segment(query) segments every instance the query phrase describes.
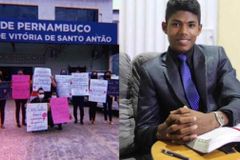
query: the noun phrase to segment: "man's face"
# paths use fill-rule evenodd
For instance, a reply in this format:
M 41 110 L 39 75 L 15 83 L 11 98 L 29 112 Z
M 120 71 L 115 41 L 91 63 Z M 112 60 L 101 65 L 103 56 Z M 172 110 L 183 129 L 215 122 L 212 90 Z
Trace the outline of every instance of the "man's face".
M 198 23 L 198 17 L 194 14 L 188 11 L 178 11 L 170 17 L 167 22 L 163 22 L 162 25 L 163 30 L 168 36 L 169 41 L 171 49 L 173 49 L 175 51 L 182 53 L 186 52 L 190 50 L 194 44 L 198 35 L 200 34 L 202 26 Z

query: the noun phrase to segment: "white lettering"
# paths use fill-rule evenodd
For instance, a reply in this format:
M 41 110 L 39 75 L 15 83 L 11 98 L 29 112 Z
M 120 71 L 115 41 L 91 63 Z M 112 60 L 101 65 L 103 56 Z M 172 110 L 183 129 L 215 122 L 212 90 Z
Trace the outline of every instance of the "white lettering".
M 13 30 L 14 30 L 14 22 L 12 22 L 0 21 L 0 29 Z
M 3 39 L 1 40 L 6 39 L 6 33 L 0 33 L 0 39 Z
M 55 35 L 45 35 L 45 40 L 48 41 L 55 41 Z
M 76 33 L 74 32 L 83 33 L 87 33 L 91 32 L 91 27 L 90 25 L 76 24 L 56 24 L 41 22 L 38 23 L 34 22 L 18 22 L 17 24 L 17 28 L 18 30 L 33 31 L 43 31 L 60 32 L 69 32 Z M 3 27 L 6 27 L 6 24 L 2 23 Z

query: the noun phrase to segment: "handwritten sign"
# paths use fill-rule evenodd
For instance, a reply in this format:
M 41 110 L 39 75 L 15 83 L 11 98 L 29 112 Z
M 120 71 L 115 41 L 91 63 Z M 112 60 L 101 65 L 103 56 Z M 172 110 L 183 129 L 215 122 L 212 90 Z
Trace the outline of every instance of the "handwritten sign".
M 57 84 L 57 93 L 59 97 L 71 97 L 71 76 L 69 75 L 56 75 L 55 77 Z
M 75 96 L 80 96 L 89 95 L 88 85 L 89 81 L 89 74 L 87 73 L 72 73 L 72 77 L 71 90 L 71 94 Z
M 51 98 L 50 102 L 51 110 L 52 115 L 54 124 L 58 124 L 68 122 L 70 122 L 69 115 L 69 110 L 68 101 L 66 97 L 64 98 Z
M 28 102 L 26 111 L 27 113 L 27 132 L 36 131 L 47 130 L 48 128 L 48 118 L 47 113 L 48 107 L 47 103 L 29 103 Z
M 108 80 L 108 89 L 107 94 L 113 96 L 119 96 L 119 80 L 111 79 L 112 80 Z
M 11 83 L 7 81 L 3 81 L 1 82 L 0 83 L 0 99 L 6 99 L 10 97 L 11 89 L 10 84 Z
M 100 102 L 105 103 L 106 101 L 106 97 L 107 91 L 108 81 L 106 80 L 91 79 L 90 82 L 90 88 L 89 101 L 96 102 Z
M 51 69 L 47 68 L 39 68 L 39 67 L 34 69 L 33 82 L 33 91 L 37 91 L 39 88 L 43 88 L 45 92 L 46 91 L 51 91 Z
M 28 75 L 13 75 L 12 78 L 12 98 L 15 99 L 28 99 L 30 96 L 30 76 Z

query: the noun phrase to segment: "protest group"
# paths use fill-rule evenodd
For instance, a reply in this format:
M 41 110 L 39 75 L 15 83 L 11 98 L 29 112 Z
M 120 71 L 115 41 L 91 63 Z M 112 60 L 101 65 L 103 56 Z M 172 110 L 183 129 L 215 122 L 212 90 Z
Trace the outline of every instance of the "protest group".
M 57 129 L 62 130 L 62 124 L 68 123 L 72 121 L 76 124 L 79 123 L 83 125 L 84 123 L 84 108 L 87 104 L 89 108 L 89 119 L 91 124 L 95 124 L 97 106 L 99 103 L 103 104 L 104 116 L 104 122 L 107 123 L 112 124 L 112 102 L 118 98 L 118 80 L 111 79 L 111 71 L 105 71 L 103 77 L 100 79 L 97 71 L 87 72 L 82 72 L 77 69 L 73 72 L 69 73 L 66 69 L 62 69 L 59 75 L 52 76 L 51 68 L 35 67 L 34 70 L 33 75 L 29 75 L 25 74 L 23 69 L 19 69 L 16 74 L 11 74 L 11 81 L 5 81 L 4 71 L 0 70 L 0 98 L 1 128 L 4 129 L 5 111 L 5 107 L 7 99 L 12 99 L 15 101 L 16 109 L 15 111 L 16 127 L 20 128 L 25 125 L 27 132 L 47 130 L 57 124 Z M 73 111 L 68 107 L 72 104 L 73 106 Z M 22 118 L 20 122 L 20 109 L 22 112 L 21 116 Z M 80 116 L 78 116 L 78 107 L 80 111 Z

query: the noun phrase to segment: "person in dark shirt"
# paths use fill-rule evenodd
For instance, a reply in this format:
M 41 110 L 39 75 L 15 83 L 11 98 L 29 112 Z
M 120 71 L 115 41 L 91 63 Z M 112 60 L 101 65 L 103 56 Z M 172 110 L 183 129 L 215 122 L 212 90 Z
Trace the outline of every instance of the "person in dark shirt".
M 78 118 L 77 113 L 78 107 L 80 110 L 80 124 L 84 125 L 82 124 L 84 124 L 83 120 L 84 116 L 84 96 L 75 95 L 73 96 L 72 96 L 73 112 L 73 114 L 75 119 L 74 123 L 77 123 L 78 122 Z M 76 73 L 80 73 L 80 70 L 76 70 Z
M 96 112 L 97 102 L 89 102 L 89 118 L 92 124 L 95 124 L 95 120 Z M 94 70 L 91 74 L 91 79 L 98 79 L 98 73 L 95 71 Z
M 22 112 L 22 125 L 25 126 L 26 126 L 26 121 L 25 123 L 26 117 L 26 110 L 25 106 L 27 102 L 28 99 L 15 99 L 16 108 L 16 112 L 15 112 L 17 127 L 19 128 L 21 127 L 19 118 L 20 110 L 21 108 Z M 22 69 L 19 69 L 17 73 L 19 75 L 24 75 L 24 73 Z
M 6 101 L 7 89 L 2 89 L 0 90 L 2 93 L 1 92 L 2 97 L 0 97 L 0 111 L 1 121 L 0 128 L 4 129 L 5 128 L 4 124 L 5 116 L 5 109 Z M 4 76 L 2 71 L 0 69 L 0 84 L 3 83 L 4 79 Z
M 36 97 L 32 100 L 31 101 L 30 103 L 47 103 L 49 104 L 49 98 L 47 97 L 46 96 L 44 91 L 43 88 L 39 88 L 37 92 L 38 92 L 38 96 Z M 48 124 L 52 129 L 54 126 L 53 120 L 52 117 L 51 108 L 49 105 L 48 109 Z M 62 124 L 58 124 L 58 129 L 61 130 L 62 130 Z
M 112 110 L 113 96 L 111 96 L 107 94 L 106 103 L 102 104 L 104 105 L 104 119 L 107 124 L 108 117 L 109 115 L 109 124 L 113 124 L 112 121 Z M 110 80 L 111 78 L 111 71 L 106 71 L 104 74 L 104 80 Z
M 150 154 L 151 147 L 157 140 L 166 141 L 173 144 L 185 144 L 193 140 L 198 136 L 202 134 L 223 126 L 233 126 L 240 123 L 240 83 L 237 79 L 235 70 L 232 66 L 223 48 L 219 46 L 215 46 L 197 45 L 195 42 L 202 29 L 200 3 L 196 0 L 168 0 L 165 19 L 162 23 L 162 28 L 168 37 L 169 43 L 169 47 L 167 51 L 146 62 L 139 67 L 140 85 L 139 90 L 137 116 L 136 120 L 135 141 L 138 152 Z

